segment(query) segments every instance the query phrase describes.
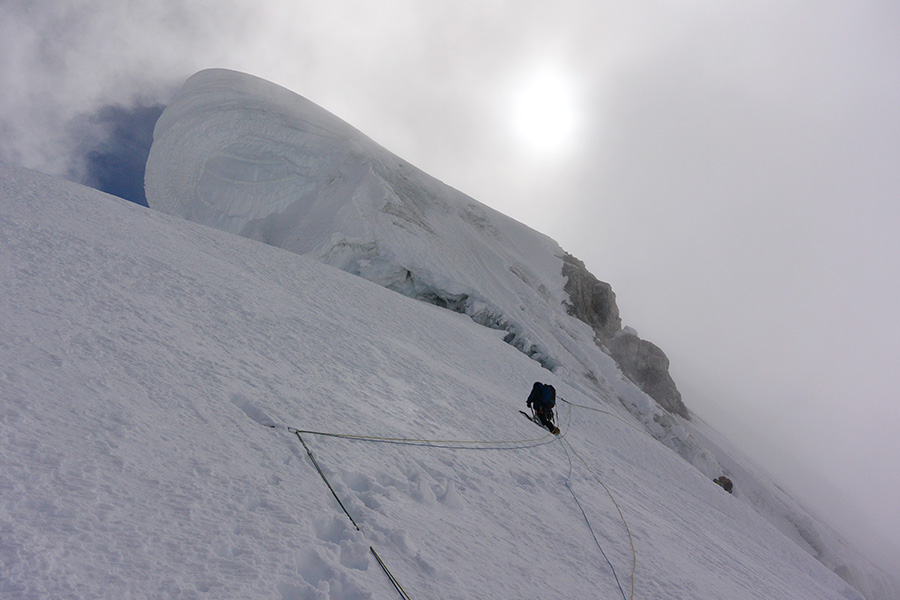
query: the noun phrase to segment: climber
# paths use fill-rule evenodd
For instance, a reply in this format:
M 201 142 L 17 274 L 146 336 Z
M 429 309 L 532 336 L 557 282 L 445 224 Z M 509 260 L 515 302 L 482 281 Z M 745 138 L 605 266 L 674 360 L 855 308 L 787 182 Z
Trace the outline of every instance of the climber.
M 559 436 L 560 430 L 553 422 L 554 415 L 553 411 L 556 401 L 556 393 L 555 389 L 552 385 L 539 382 L 535 382 L 532 390 L 527 400 L 526 405 L 533 410 L 534 414 L 543 426 L 553 433 Z
M 729 493 L 733 493 L 733 484 L 731 480 L 726 476 L 722 475 L 714 480 L 715 483 L 719 485 Z

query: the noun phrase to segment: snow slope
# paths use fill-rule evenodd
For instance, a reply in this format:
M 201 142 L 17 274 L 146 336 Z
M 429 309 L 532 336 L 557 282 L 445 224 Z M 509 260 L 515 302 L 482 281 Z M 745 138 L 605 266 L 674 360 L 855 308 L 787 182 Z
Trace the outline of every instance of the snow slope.
M 408 595 L 416 599 L 602 598 L 683 599 L 859 599 L 859 594 L 759 515 L 747 502 L 725 493 L 691 465 L 633 425 L 621 406 L 581 392 L 464 315 L 415 301 L 302 256 L 145 209 L 74 184 L 0 164 L 0 598 L 199 598 L 356 599 L 401 597 L 375 559 L 373 548 Z M 551 380 L 570 403 L 562 407 L 564 439 L 550 437 L 517 413 L 534 379 Z M 360 531 L 356 529 L 321 478 L 299 440 L 288 428 L 395 438 L 443 440 L 437 443 L 338 438 L 309 433 L 301 434 Z
M 736 482 L 739 497 L 811 555 L 865 591 L 872 600 L 900 597 L 900 585 L 857 553 L 700 422 L 691 423 L 669 414 L 623 376 L 594 330 L 570 314 L 562 269 L 564 252 L 556 242 L 432 178 L 381 147 L 354 128 L 293 92 L 246 74 L 216 69 L 194 74 L 157 123 L 146 175 L 147 198 L 155 209 L 302 254 L 407 295 L 462 312 L 478 323 L 504 331 L 506 341 L 553 371 L 557 380 L 598 401 L 627 407 L 648 432 L 681 455 L 709 480 L 725 472 Z M 533 378 L 550 377 L 544 370 Z
M 821 519 L 799 504 L 789 493 L 720 434 L 714 430 L 701 419 L 696 418 L 691 422 L 685 425 L 700 444 L 711 451 L 733 479 L 740 482 L 739 497 L 779 530 L 833 571 L 849 582 L 867 598 L 889 600 L 900 597 L 900 586 L 896 578 L 878 566 L 838 534 Z

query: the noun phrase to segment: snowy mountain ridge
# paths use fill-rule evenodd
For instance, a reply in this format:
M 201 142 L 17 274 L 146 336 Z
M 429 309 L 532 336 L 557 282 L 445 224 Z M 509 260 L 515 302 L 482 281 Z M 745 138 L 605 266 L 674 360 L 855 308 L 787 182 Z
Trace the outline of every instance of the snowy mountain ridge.
M 0 596 L 21 598 L 387 598 L 399 595 L 369 550 L 375 548 L 412 598 L 720 598 L 725 588 L 729 598 L 861 598 L 823 564 L 856 584 L 869 599 L 897 597 L 895 583 L 847 547 L 702 422 L 670 415 L 622 374 L 591 326 L 569 315 L 559 244 L 421 174 L 315 106 L 248 76 L 215 70 L 193 80 L 206 91 L 186 94 L 161 119 L 146 182 L 153 207 L 165 196 L 175 219 L 69 183 L 0 164 L 0 273 L 6 283 L 0 301 L 0 428 Z M 563 439 L 553 438 L 518 415 L 533 380 L 551 381 L 560 392 Z M 290 427 L 352 436 L 302 435 L 348 512 L 336 502 Z M 733 497 L 709 481 L 724 470 L 736 481 Z M 406 298 L 394 290 L 441 305 L 432 294 L 463 315 Z M 183 220 L 212 220 L 228 234 Z M 291 246 L 288 252 L 230 234 Z
M 555 241 L 434 179 L 374 143 L 354 128 L 284 88 L 247 75 L 224 70 L 209 70 L 193 75 L 157 123 L 146 172 L 147 197 L 150 207 L 317 259 L 410 296 L 465 313 L 479 323 L 505 331 L 509 342 L 548 368 L 583 380 L 585 385 L 611 398 L 615 391 L 601 386 L 618 368 L 603 345 L 622 337 L 638 339 L 630 328 L 623 331 L 611 288 L 595 307 L 590 304 L 595 297 L 572 294 L 567 288 L 577 272 L 592 278 L 579 261 L 568 256 Z M 668 423 L 668 415 L 640 398 L 628 400 L 649 422 Z M 667 365 L 649 367 L 645 360 L 637 370 L 668 378 Z M 604 325 L 588 328 L 584 312 L 600 318 Z M 673 383 L 672 401 L 687 416 Z M 571 318 L 575 304 L 583 305 L 581 320 Z M 711 464 L 705 470 L 713 474 L 719 467 Z

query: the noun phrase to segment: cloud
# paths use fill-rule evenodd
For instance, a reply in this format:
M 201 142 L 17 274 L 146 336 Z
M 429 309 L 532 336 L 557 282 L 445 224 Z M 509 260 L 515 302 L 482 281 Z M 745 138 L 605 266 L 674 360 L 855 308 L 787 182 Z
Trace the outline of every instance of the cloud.
M 220 8 L 222 4 L 206 0 L 147 2 L 102 0 L 76 2 L 57 0 L 35 3 L 14 0 L 0 3 L 0 105 L 4 138 L 0 144 L 0 159 L 60 175 L 70 169 L 75 151 L 67 137 L 67 126 L 71 120 L 109 105 L 123 106 L 165 104 L 191 73 L 239 54 L 245 35 L 261 33 L 255 13 L 249 5 Z
M 730 20 L 699 21 L 683 40 L 618 76 L 605 135 L 592 137 L 595 147 L 585 156 L 602 160 L 580 170 L 579 232 L 569 235 L 581 245 L 573 251 L 612 282 L 621 302 L 623 319 L 663 347 L 672 359 L 676 380 L 722 391 L 706 403 L 686 395 L 688 405 L 706 415 L 718 403 L 729 403 L 740 419 L 719 418 L 713 423 L 753 447 L 743 432 L 748 426 L 778 440 L 787 451 L 822 472 L 859 506 L 872 506 L 900 491 L 900 476 L 883 470 L 884 461 L 899 450 L 893 428 L 899 413 L 894 400 L 900 377 L 889 364 L 900 352 L 900 327 L 890 308 L 900 286 L 900 274 L 891 266 L 898 251 L 895 232 L 900 220 L 896 166 L 900 160 L 900 45 L 895 35 L 897 9 L 829 4 L 812 14 L 807 6 L 772 14 L 726 14 Z M 900 537 L 900 523 L 886 505 L 878 509 L 880 528 Z M 872 478 L 883 487 L 878 499 L 868 498 Z M 783 477 L 777 457 L 768 456 L 767 466 Z M 815 508 L 823 499 L 806 495 Z
M 68 178 L 147 207 L 144 189 L 144 176 L 146 164 L 153 138 L 153 127 L 164 109 L 162 105 L 149 106 L 138 105 L 131 107 L 105 106 L 92 115 L 74 119 L 70 129 L 77 150 L 68 173 Z
M 166 104 L 186 77 L 203 68 L 223 67 L 246 71 L 289 87 L 352 122 L 395 151 L 419 159 L 428 170 L 445 171 L 465 188 L 484 178 L 466 177 L 482 152 L 490 159 L 511 151 L 509 131 L 498 135 L 493 126 L 508 108 L 510 73 L 552 55 L 583 69 L 598 61 L 596 54 L 614 55 L 617 51 L 595 46 L 615 44 L 624 34 L 614 34 L 616 13 L 593 3 L 469 2 L 451 5 L 390 0 L 377 4 L 356 0 L 325 3 L 281 0 L 263 3 L 203 0 L 104 0 L 31 2 L 8 0 L 0 5 L 0 107 L 5 133 L 0 158 L 54 173 L 65 173 L 71 152 L 62 133 L 71 118 L 109 105 Z M 630 32 L 638 33 L 640 19 L 627 25 Z

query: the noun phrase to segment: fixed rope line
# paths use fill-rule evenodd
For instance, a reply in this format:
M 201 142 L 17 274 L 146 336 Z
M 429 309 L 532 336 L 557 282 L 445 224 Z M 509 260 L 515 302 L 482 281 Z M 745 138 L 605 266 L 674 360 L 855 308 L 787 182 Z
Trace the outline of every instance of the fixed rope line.
M 343 503 L 324 473 L 314 455 L 309 447 L 303 439 L 299 431 L 295 430 L 293 432 L 301 442 L 316 470 L 329 489 L 343 511 L 357 530 L 364 535 L 364 533 Z M 400 594 L 404 600 L 412 600 L 395 577 L 387 567 L 372 545 L 368 547 L 378 563 L 394 587 Z
M 295 434 L 303 446 L 316 470 L 349 520 L 360 533 L 365 534 L 348 510 L 329 481 L 311 450 L 301 435 L 308 434 L 352 440 L 424 446 L 462 450 L 506 450 L 531 448 L 551 443 L 559 439 L 562 443 L 566 434 L 559 435 L 548 434 L 541 438 L 502 441 L 484 440 L 465 441 L 455 440 L 433 440 L 409 438 L 397 438 L 323 432 L 286 427 L 289 432 Z M 370 551 L 398 593 L 406 600 L 412 600 L 399 582 L 386 565 L 372 545 L 369 545 Z M 470 444 L 488 444 L 496 447 L 465 447 Z M 571 422 L 572 414 L 571 407 L 568 412 L 567 433 Z M 527 446 L 508 447 L 512 444 L 532 444 Z M 435 444 L 458 444 L 455 446 L 446 445 L 441 446 Z M 570 474 L 571 476 L 571 459 L 569 459 Z
M 624 600 L 627 600 L 624 590 L 623 590 L 615 568 L 603 549 L 596 535 L 584 509 L 573 489 L 570 484 L 571 475 L 573 470 L 571 456 L 567 447 L 569 442 L 561 442 L 567 458 L 569 467 L 568 474 L 564 484 L 569 491 L 579 508 L 591 534 L 597 546 L 610 568 L 614 576 L 618 588 Z
M 636 552 L 632 534 L 622 511 L 611 491 L 599 478 L 593 471 L 585 460 L 574 448 L 564 435 L 559 437 L 569 463 L 569 472 L 565 484 L 578 505 L 587 523 L 589 529 L 601 552 L 611 568 L 620 591 L 624 594 L 615 569 L 611 563 L 597 540 L 592 527 L 580 502 L 569 484 L 572 470 L 572 463 L 569 454 L 569 450 L 578 458 L 592 476 L 604 489 L 616 508 L 628 536 L 632 552 L 631 591 L 630 600 L 634 600 L 636 561 Z M 569 405 L 567 428 L 571 424 L 572 414 L 572 406 L 583 408 L 611 415 L 622 420 L 619 416 L 611 412 L 577 404 L 560 397 L 558 398 Z
M 558 438 L 564 449 L 569 465 L 569 471 L 565 484 L 582 513 L 594 540 L 611 569 L 618 587 L 623 596 L 623 600 L 627 600 L 615 569 L 599 542 L 584 509 L 569 483 L 572 471 L 572 463 L 569 450 L 578 458 L 595 479 L 605 490 L 615 506 L 628 534 L 632 551 L 633 561 L 631 577 L 631 600 L 634 600 L 636 561 L 636 553 L 632 535 L 620 507 L 609 489 L 593 472 L 585 461 L 565 438 L 572 420 L 572 405 L 619 417 L 611 412 L 576 404 L 560 398 L 564 402 L 570 406 L 567 417 L 566 433 L 558 436 L 545 435 L 541 438 L 502 441 L 482 440 L 463 441 L 459 440 L 434 440 L 411 438 L 385 437 L 304 430 L 288 427 L 286 429 L 297 436 L 307 453 L 312 463 L 343 511 L 357 530 L 364 534 L 333 488 L 301 434 L 309 434 L 351 440 L 423 446 L 461 450 L 505 450 L 531 448 L 551 443 Z M 387 567 L 372 545 L 369 546 L 370 551 L 394 587 L 405 600 L 412 600 L 397 579 Z M 475 448 L 463 446 L 471 444 L 487 444 L 496 446 L 531 443 L 531 446 Z M 453 446 L 436 444 L 458 444 Z
M 374 436 L 367 435 L 326 432 L 288 428 L 293 432 L 306 433 L 329 437 L 333 437 L 366 441 L 383 441 L 417 443 L 435 443 L 467 445 L 474 444 L 490 444 L 495 445 L 527 443 L 541 441 L 549 437 L 515 440 L 452 440 L 430 439 L 409 438 Z
M 659 441 L 651 435 L 645 430 L 638 427 L 632 423 L 626 420 L 619 415 L 611 411 L 598 408 L 575 403 L 569 401 L 564 398 L 559 397 L 560 400 L 568 405 L 592 411 L 608 415 L 613 417 L 620 421 L 634 430 L 646 436 L 655 441 Z
M 627 532 L 631 547 L 633 561 L 631 575 L 631 600 L 634 600 L 635 577 L 636 567 L 636 552 L 634 544 L 634 540 L 626 519 L 618 503 L 609 488 L 603 482 L 593 471 L 588 464 L 577 452 L 567 440 L 561 440 L 562 443 L 569 448 L 572 452 L 581 462 L 592 476 L 604 489 L 615 506 Z
M 370 546 L 370 550 L 376 559 L 376 560 L 389 579 L 401 596 L 407 600 L 411 600 L 410 596 L 406 592 L 398 581 L 390 571 L 372 546 Z
M 388 437 L 316 431 L 287 427 L 288 431 L 297 434 L 307 434 L 359 441 L 413 445 L 447 449 L 470 450 L 506 450 L 531 448 L 551 443 L 555 438 L 549 433 L 540 438 L 513 440 L 448 440 Z M 487 447 L 471 447 L 476 444 L 489 446 Z
M 615 413 L 611 411 L 589 406 L 584 405 L 572 402 L 561 397 L 559 397 L 560 400 L 568 405 L 593 411 L 605 414 L 621 419 L 621 417 Z
M 307 445 L 300 434 L 301 433 L 294 431 L 295 434 L 302 444 L 315 468 L 329 489 L 341 508 L 348 517 L 356 529 L 361 532 L 361 529 L 347 509 L 328 480 L 311 450 Z

